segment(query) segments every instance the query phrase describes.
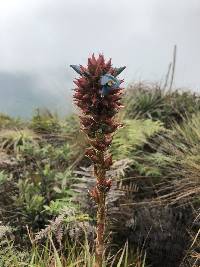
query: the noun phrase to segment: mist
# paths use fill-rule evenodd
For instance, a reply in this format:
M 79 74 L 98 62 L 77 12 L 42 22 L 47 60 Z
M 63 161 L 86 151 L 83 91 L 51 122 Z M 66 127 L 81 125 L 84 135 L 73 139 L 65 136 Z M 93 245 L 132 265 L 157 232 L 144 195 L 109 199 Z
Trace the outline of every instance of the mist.
M 103 53 L 107 59 L 111 57 L 115 66 L 127 65 L 127 70 L 122 74 L 126 85 L 137 80 L 158 81 L 163 80 L 167 71 L 168 65 L 172 58 L 173 46 L 177 44 L 177 59 L 174 86 L 190 88 L 195 91 L 199 91 L 200 79 L 199 73 L 200 65 L 200 55 L 199 51 L 200 43 L 199 27 L 200 23 L 200 3 L 196 0 L 161 1 L 157 0 L 120 0 L 116 1 L 78 0 L 60 0 L 56 1 L 50 0 L 31 0 L 27 1 L 23 0 L 7 1 L 0 0 L 0 112 L 23 116 L 31 113 L 36 106 L 47 106 L 68 114 L 72 108 L 72 91 L 75 74 L 70 68 L 69 64 L 86 64 L 89 55 Z

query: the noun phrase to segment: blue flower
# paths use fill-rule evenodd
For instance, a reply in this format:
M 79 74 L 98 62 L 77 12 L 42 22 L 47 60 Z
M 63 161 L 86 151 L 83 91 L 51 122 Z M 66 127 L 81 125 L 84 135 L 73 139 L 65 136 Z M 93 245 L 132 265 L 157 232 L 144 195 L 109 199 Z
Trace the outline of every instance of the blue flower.
M 119 88 L 121 82 L 116 78 L 112 75 L 110 74 L 106 74 L 102 76 L 101 77 L 100 82 L 103 87 L 102 86 L 101 95 L 103 96 L 107 95 L 112 90 Z
M 114 77 L 117 77 L 126 67 L 126 66 L 122 66 L 124 67 L 114 68 L 114 75 L 113 73 Z

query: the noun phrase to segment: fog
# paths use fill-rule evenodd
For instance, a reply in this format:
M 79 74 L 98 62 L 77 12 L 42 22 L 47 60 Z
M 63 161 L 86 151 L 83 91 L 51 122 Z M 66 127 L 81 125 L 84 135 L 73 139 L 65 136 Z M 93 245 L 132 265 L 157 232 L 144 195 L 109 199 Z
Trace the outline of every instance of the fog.
M 72 108 L 71 91 L 73 85 L 72 81 L 76 74 L 69 68 L 69 64 L 85 64 L 89 55 L 103 53 L 106 58 L 112 58 L 115 66 L 127 65 L 127 70 L 122 74 L 126 85 L 133 81 L 141 80 L 158 81 L 163 80 L 172 57 L 173 45 L 177 44 L 177 61 L 175 75 L 175 87 L 189 87 L 197 91 L 200 85 L 200 77 L 199 73 L 200 67 L 200 36 L 199 32 L 200 18 L 200 2 L 196 0 L 161 1 L 157 0 L 84 0 L 39 0 L 0 0 L 0 111 L 24 116 L 25 109 L 29 114 L 34 107 L 41 105 L 50 106 L 67 112 Z

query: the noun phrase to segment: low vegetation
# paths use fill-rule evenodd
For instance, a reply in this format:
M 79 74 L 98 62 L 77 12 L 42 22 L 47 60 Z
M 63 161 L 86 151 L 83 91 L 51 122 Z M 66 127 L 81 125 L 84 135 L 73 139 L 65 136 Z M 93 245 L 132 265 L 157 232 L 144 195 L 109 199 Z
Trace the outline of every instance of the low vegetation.
M 140 267 L 149 266 L 158 267 L 199 266 L 200 255 L 199 249 L 200 157 L 200 103 L 199 96 L 188 91 L 174 90 L 164 90 L 157 84 L 138 83 L 130 86 L 124 98 L 126 109 L 120 114 L 126 126 L 119 130 L 115 136 L 111 150 L 114 157 L 114 163 L 112 168 L 108 173 L 114 180 L 109 197 L 108 213 L 109 217 L 107 238 L 109 245 L 106 249 L 104 266 L 126 267 L 131 266 Z M 94 254 L 95 203 L 91 204 L 89 197 L 85 192 L 85 188 L 93 187 L 94 179 L 90 166 L 90 161 L 84 156 L 88 143 L 84 136 L 79 130 L 79 123 L 75 114 L 62 119 L 47 110 L 37 110 L 31 120 L 26 122 L 12 118 L 4 114 L 0 114 L 0 267 L 16 267 L 20 266 L 41 267 L 65 266 L 88 267 L 93 266 Z

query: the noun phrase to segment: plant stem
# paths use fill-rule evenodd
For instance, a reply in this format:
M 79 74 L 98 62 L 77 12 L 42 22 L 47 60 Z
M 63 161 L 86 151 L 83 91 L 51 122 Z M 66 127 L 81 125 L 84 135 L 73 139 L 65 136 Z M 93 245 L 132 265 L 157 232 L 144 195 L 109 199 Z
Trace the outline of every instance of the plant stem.
M 103 265 L 103 254 L 105 249 L 104 242 L 105 231 L 106 213 L 106 207 L 105 202 L 106 196 L 104 192 L 100 192 L 99 196 L 99 200 L 97 214 L 97 230 L 96 228 L 97 233 L 96 242 L 95 263 L 95 267 L 102 267 Z
M 105 237 L 106 214 L 106 201 L 105 203 L 106 197 L 106 192 L 102 190 L 99 189 L 98 186 L 96 187 L 98 188 L 99 200 L 97 204 L 98 205 L 97 210 L 97 218 L 96 235 L 97 233 L 96 242 L 95 261 L 95 267 L 102 267 L 103 265 L 103 256 L 105 249 L 104 237 Z M 97 169 L 96 175 L 97 177 L 97 184 L 98 185 L 99 182 L 101 184 L 106 178 L 105 179 L 106 172 L 103 166 L 99 165 Z M 104 160 L 104 154 L 103 152 L 99 152 L 98 154 L 99 158 L 101 161 L 102 163 Z

